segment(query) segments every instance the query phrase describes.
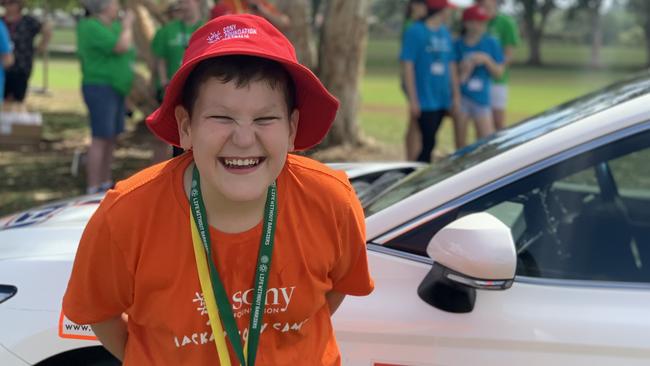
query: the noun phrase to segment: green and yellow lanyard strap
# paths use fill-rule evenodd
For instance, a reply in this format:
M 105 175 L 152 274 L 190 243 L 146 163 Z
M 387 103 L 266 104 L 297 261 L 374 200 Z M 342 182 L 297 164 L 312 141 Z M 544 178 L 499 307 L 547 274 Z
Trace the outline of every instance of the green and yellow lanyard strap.
M 275 182 L 268 188 L 264 214 L 264 220 L 261 240 L 253 286 L 254 293 L 249 326 L 249 333 L 243 348 L 237 326 L 227 294 L 215 266 L 212 256 L 211 242 L 205 207 L 202 197 L 200 186 L 200 175 L 195 165 L 189 199 L 190 209 L 190 221 L 193 245 L 199 279 L 205 301 L 212 330 L 221 366 L 231 366 L 230 357 L 224 336 L 224 328 L 233 348 L 242 366 L 254 366 L 261 331 L 269 273 L 271 265 L 277 210 L 277 195 Z

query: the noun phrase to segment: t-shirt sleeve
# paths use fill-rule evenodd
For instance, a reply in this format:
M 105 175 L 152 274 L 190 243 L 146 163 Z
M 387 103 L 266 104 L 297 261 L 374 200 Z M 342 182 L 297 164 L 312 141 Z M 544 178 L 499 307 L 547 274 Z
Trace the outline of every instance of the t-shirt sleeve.
M 0 21 L 0 53 L 4 53 L 4 54 L 8 53 L 12 51 L 12 47 L 8 32 L 5 23 Z
M 408 27 L 404 34 L 402 41 L 402 45 L 399 57 L 400 61 L 409 61 L 414 62 L 417 57 L 417 35 L 416 30 L 413 24 Z
M 31 16 L 27 18 L 29 23 L 29 33 L 30 31 L 32 37 L 36 36 L 41 30 L 42 26 L 42 24 L 39 20 Z
M 86 226 L 79 245 L 67 289 L 63 299 L 63 312 L 70 319 L 79 324 L 91 324 L 103 321 L 120 314 L 130 307 L 133 297 L 133 274 L 129 269 L 123 252 L 115 243 L 109 224 L 106 211 L 101 206 Z
M 165 54 L 165 43 L 163 39 L 165 30 L 163 27 L 156 32 L 151 45 L 151 49 L 154 54 L 155 55 L 160 58 L 164 58 Z
M 109 29 L 96 22 L 89 22 L 87 25 L 88 29 L 84 29 L 89 33 L 86 38 L 86 43 L 89 48 L 93 48 L 102 53 L 107 54 L 112 54 L 115 47 L 119 39 L 119 34 L 114 33 Z
M 490 38 L 490 54 L 493 59 L 497 64 L 501 64 L 504 63 L 504 53 L 502 48 L 498 41 L 494 38 Z
M 342 293 L 351 295 L 362 296 L 370 294 L 374 288 L 374 283 L 370 276 L 366 248 L 365 225 L 365 220 L 362 207 L 353 190 L 349 194 L 349 203 L 341 215 L 340 228 L 339 257 L 330 273 L 333 286 L 332 290 Z
M 517 25 L 513 18 L 509 17 L 505 17 L 503 23 L 505 24 L 503 25 L 504 29 L 502 38 L 503 48 L 510 46 L 514 47 L 519 45 L 521 42 Z

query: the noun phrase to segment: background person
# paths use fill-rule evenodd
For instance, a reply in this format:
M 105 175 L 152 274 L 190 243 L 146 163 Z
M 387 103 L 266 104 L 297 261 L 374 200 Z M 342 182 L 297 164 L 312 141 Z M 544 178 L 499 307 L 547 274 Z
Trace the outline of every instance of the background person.
M 8 31 L 3 21 L 0 19 L 0 91 L 4 91 L 5 81 L 5 69 L 10 67 L 14 61 L 14 56 L 12 51 L 12 47 Z
M 410 161 L 415 161 L 417 158 L 421 150 L 421 134 L 417 123 L 417 119 L 412 116 L 409 108 L 408 115 L 407 128 L 405 136 L 405 141 L 406 159 Z M 426 0 L 409 0 L 406 7 L 405 16 L 402 31 L 402 39 L 403 39 L 407 29 L 416 21 L 421 21 L 427 16 L 427 9 Z M 408 99 L 404 78 L 404 69 L 400 67 L 400 85 L 405 95 Z
M 0 3 L 5 9 L 5 14 L 3 19 L 7 26 L 13 46 L 15 62 L 11 67 L 6 70 L 6 78 L 4 94 L 5 103 L 5 109 L 9 111 L 18 112 L 27 112 L 24 101 L 28 87 L 28 82 L 32 71 L 34 55 L 35 51 L 42 55 L 46 51 L 52 32 L 51 26 L 48 22 L 42 23 L 35 18 L 29 15 L 23 15 L 24 0 L 3 0 Z M 41 32 L 41 38 L 35 50 L 34 46 L 34 39 Z
M 443 118 L 450 111 L 459 108 L 460 98 L 452 37 L 444 22 L 447 17 L 446 13 L 449 9 L 449 3 L 445 0 L 427 0 L 427 15 L 424 21 L 414 23 L 406 32 L 404 36 L 400 58 L 403 70 L 411 117 L 417 121 L 421 134 L 422 148 L 416 160 L 429 163 L 436 143 L 436 135 Z
M 505 68 L 501 77 L 493 79 L 491 91 L 491 105 L 494 123 L 496 130 L 504 128 L 506 121 L 506 111 L 508 99 L 508 88 L 509 74 L 508 69 L 514 58 L 514 50 L 521 42 L 519 33 L 516 21 L 511 17 L 498 11 L 499 5 L 499 0 L 477 0 L 476 2 L 483 7 L 491 18 L 488 27 L 488 32 L 498 39 L 503 50 Z
M 458 59 L 459 69 L 459 79 L 461 87 L 461 111 L 457 123 L 457 149 L 466 145 L 467 124 L 469 119 L 473 120 L 476 128 L 476 134 L 479 139 L 495 132 L 490 105 L 490 97 L 491 79 L 500 77 L 503 71 L 503 53 L 497 40 L 486 33 L 487 22 L 490 18 L 486 11 L 479 5 L 475 5 L 466 9 L 462 15 L 463 28 L 461 37 L 454 44 Z
M 135 52 L 132 45 L 133 41 L 132 28 L 134 17 L 132 12 L 126 11 L 122 20 L 118 21 L 119 4 L 117 0 L 83 0 L 83 4 L 90 16 L 80 20 L 77 26 L 77 47 L 82 69 L 82 94 L 88 110 L 92 135 L 91 144 L 88 151 L 86 168 L 87 174 L 87 193 L 94 193 L 110 189 L 113 185 L 111 167 L 117 136 L 124 131 L 125 109 L 125 98 L 130 92 L 134 76 L 133 71 Z
M 203 24 L 201 17 L 199 0 L 180 0 L 169 9 L 172 16 L 172 19 L 158 30 L 153 38 L 151 47 L 152 51 L 155 56 L 155 65 L 156 69 L 154 73 L 158 77 L 157 82 L 157 89 L 156 96 L 159 103 L 162 103 L 165 90 L 171 78 L 181 65 L 183 56 L 193 32 Z M 160 141 L 155 142 L 153 162 L 159 162 L 170 158 L 170 146 Z M 174 147 L 174 155 L 182 154 L 182 149 Z

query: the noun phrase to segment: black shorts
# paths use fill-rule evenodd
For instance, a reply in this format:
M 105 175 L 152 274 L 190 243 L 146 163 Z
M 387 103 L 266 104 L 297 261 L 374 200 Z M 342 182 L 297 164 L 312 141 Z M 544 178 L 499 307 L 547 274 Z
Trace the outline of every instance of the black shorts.
M 24 71 L 7 71 L 5 75 L 5 86 L 4 99 L 10 99 L 21 102 L 24 101 L 26 95 L 28 84 L 29 77 L 29 73 Z

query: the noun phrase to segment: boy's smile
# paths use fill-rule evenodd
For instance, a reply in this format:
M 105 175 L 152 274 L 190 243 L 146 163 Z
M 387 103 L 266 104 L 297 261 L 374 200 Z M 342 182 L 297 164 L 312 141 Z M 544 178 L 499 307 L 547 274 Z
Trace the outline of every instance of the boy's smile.
M 182 147 L 186 149 L 192 148 L 195 162 L 201 175 L 201 187 L 206 198 L 225 206 L 265 199 L 266 189 L 277 178 L 285 164 L 287 153 L 293 150 L 293 143 L 297 127 L 298 111 L 289 113 L 282 88 L 278 86 L 272 87 L 267 80 L 251 81 L 248 85 L 238 86 L 234 81 L 224 82 L 212 77 L 202 83 L 190 114 L 181 106 L 177 107 L 176 113 Z

